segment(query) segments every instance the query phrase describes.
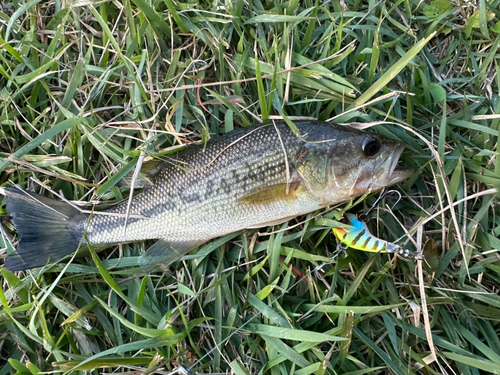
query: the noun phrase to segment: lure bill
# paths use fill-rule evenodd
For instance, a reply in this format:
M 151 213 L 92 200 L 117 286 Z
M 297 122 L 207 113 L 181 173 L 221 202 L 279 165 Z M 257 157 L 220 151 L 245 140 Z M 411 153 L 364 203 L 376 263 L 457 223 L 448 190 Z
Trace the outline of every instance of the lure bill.
M 376 237 L 370 233 L 365 222 L 359 220 L 355 214 L 345 213 L 342 223 L 352 226 L 352 228 L 333 228 L 332 230 L 341 243 L 354 249 L 368 252 L 391 253 L 398 254 L 406 258 L 411 257 L 417 259 L 421 258 L 418 254 L 393 243 L 381 239 Z
M 64 202 L 15 188 L 0 189 L 0 193 L 6 195 L 6 208 L 21 239 L 18 250 L 6 258 L 5 267 L 13 271 L 19 271 L 52 263 L 86 246 L 101 247 L 119 243 L 158 239 L 139 259 L 139 264 L 147 271 L 166 267 L 208 240 L 248 228 L 256 228 L 280 224 L 300 215 L 353 199 L 366 193 L 379 191 L 411 176 L 412 170 L 398 170 L 397 165 L 405 144 L 346 126 L 327 123 L 303 121 L 295 124 L 300 134 L 295 134 L 285 123 L 274 123 L 237 129 L 204 144 L 168 156 L 150 177 L 151 185 L 132 198 L 130 205 L 125 200 L 103 212 L 95 210 L 91 216 Z

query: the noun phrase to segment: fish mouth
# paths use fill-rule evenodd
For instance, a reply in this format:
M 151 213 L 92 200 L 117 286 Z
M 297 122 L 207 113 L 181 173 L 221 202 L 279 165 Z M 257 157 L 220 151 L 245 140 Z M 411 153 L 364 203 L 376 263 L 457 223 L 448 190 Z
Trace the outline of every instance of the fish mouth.
M 405 145 L 400 144 L 391 152 L 385 160 L 380 167 L 380 170 L 382 175 L 375 179 L 376 183 L 372 188 L 379 190 L 384 188 L 398 183 L 410 177 L 414 173 L 414 169 L 410 168 L 398 168 L 400 157 L 403 152 Z M 389 166 L 387 167 L 387 163 Z M 385 168 L 382 166 L 386 166 Z
M 398 183 L 410 177 L 414 172 L 413 168 L 398 168 L 398 164 L 400 160 L 400 157 L 403 152 L 405 145 L 401 145 L 392 153 L 392 163 L 388 175 L 388 182 L 386 186 L 390 186 Z

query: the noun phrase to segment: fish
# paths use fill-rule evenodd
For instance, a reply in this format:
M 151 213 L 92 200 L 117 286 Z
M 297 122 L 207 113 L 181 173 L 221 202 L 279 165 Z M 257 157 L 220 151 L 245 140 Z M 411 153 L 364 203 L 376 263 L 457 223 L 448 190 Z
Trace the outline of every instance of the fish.
M 102 212 L 95 210 L 92 214 L 86 213 L 65 202 L 13 187 L 5 188 L 1 191 L 6 197 L 6 208 L 21 239 L 17 250 L 7 256 L 4 266 L 11 271 L 20 271 L 43 266 L 56 262 L 82 248 L 155 239 L 159 240 L 139 257 L 139 264 L 146 270 L 163 269 L 206 241 L 244 229 L 265 227 L 283 223 L 301 215 L 350 200 L 370 192 L 375 192 L 404 180 L 412 174 L 412 170 L 396 168 L 405 145 L 397 141 L 344 125 L 318 122 L 304 121 L 295 123 L 295 132 L 285 122 L 250 126 L 229 132 L 202 145 L 192 146 L 163 160 L 148 186 L 131 200 L 130 209 L 124 201 Z
M 355 215 L 350 213 L 346 213 L 340 222 L 351 226 L 353 228 L 332 228 L 333 232 L 340 242 L 345 245 L 354 249 L 368 252 L 389 253 L 398 254 L 406 258 L 411 257 L 415 259 L 423 259 L 421 255 L 390 242 L 376 237 L 370 233 L 366 223 L 362 221 Z

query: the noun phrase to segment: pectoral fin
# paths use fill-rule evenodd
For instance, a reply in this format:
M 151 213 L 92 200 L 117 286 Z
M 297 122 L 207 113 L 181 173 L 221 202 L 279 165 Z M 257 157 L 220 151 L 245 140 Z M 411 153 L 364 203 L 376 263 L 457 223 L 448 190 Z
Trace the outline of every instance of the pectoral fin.
M 297 198 L 296 193 L 300 185 L 300 181 L 294 181 L 289 184 L 285 183 L 267 186 L 258 189 L 240 198 L 238 202 L 245 204 L 265 204 L 277 201 L 286 200 L 292 200 Z M 287 191 L 287 186 L 288 188 L 288 194 Z
M 176 261 L 193 249 L 205 242 L 206 241 L 168 242 L 164 240 L 158 240 L 155 244 L 150 247 L 146 252 L 139 257 L 139 264 L 145 272 L 151 272 L 160 270 L 164 271 L 168 270 L 168 266 Z

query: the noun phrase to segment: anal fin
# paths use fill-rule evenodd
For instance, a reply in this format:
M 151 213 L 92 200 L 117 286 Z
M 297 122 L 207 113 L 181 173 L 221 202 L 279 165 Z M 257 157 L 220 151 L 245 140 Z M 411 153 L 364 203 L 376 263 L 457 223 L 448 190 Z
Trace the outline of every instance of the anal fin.
M 159 240 L 154 244 L 143 254 L 139 258 L 139 264 L 145 272 L 152 272 L 160 270 L 165 272 L 168 268 L 168 266 L 181 258 L 190 251 L 206 241 L 169 242 L 165 240 Z

